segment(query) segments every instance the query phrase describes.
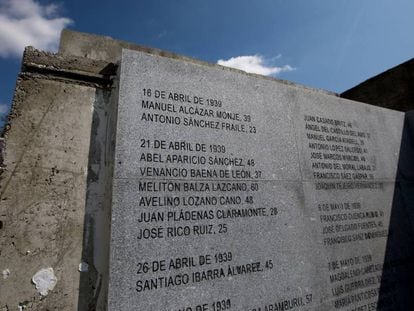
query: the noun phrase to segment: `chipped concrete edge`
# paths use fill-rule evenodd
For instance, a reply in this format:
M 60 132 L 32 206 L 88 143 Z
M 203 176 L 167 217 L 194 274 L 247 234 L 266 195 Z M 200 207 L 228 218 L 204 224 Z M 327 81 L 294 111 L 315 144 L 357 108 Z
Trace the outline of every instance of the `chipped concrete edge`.
M 21 98 L 20 85 L 22 80 L 33 78 L 40 78 L 71 82 L 82 85 L 87 85 L 104 88 L 110 87 L 113 77 L 117 71 L 117 64 L 105 61 L 97 60 L 76 56 L 67 56 L 38 50 L 33 47 L 29 46 L 24 49 L 22 60 L 20 73 L 18 75 L 11 104 L 11 108 L 6 120 L 0 136 L 1 140 L 0 144 L 0 155 L 5 151 L 4 138 L 7 137 L 7 133 L 11 127 L 12 121 L 19 114 L 16 108 L 16 102 L 19 102 Z M 3 168 L 3 163 L 0 156 L 0 175 Z
M 91 82 L 100 85 L 105 86 L 110 83 L 110 77 L 116 74 L 117 65 L 106 61 L 97 60 L 76 56 L 64 56 L 59 54 L 55 54 L 38 50 L 32 47 L 26 47 L 23 55 L 22 70 L 23 74 L 28 73 L 54 76 L 71 80 L 83 81 L 84 83 Z

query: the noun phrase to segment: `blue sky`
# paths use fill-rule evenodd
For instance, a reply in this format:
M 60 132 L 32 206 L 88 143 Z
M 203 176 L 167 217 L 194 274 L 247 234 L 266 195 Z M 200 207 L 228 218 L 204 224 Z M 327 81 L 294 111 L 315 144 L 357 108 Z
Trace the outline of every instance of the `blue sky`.
M 219 63 L 281 78 L 312 87 L 341 92 L 383 71 L 414 57 L 414 0 L 219 0 L 120 0 L 116 1 L 96 0 L 68 0 L 60 1 L 38 0 L 0 0 L 0 113 L 6 113 L 11 101 L 17 75 L 19 71 L 22 52 L 24 45 L 32 45 L 40 49 L 56 51 L 60 30 L 64 27 L 79 31 L 105 35 L 139 44 L 171 51 L 213 63 Z

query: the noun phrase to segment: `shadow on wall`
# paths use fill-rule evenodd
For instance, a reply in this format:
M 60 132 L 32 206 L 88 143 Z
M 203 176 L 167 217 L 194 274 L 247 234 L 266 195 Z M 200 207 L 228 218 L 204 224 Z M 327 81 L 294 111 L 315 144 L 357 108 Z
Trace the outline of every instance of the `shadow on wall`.
M 399 159 L 390 220 L 389 231 L 379 294 L 377 310 L 386 310 L 399 311 L 414 310 L 414 110 L 406 113 L 405 117 Z
M 112 170 L 114 146 L 114 135 L 116 112 L 114 110 L 116 105 L 111 105 L 111 91 L 107 89 L 97 89 L 95 95 L 95 99 L 91 132 L 89 153 L 87 187 L 83 234 L 82 257 L 82 261 L 79 290 L 78 310 L 82 311 L 89 310 L 106 310 L 107 292 L 108 285 L 110 230 L 112 178 Z

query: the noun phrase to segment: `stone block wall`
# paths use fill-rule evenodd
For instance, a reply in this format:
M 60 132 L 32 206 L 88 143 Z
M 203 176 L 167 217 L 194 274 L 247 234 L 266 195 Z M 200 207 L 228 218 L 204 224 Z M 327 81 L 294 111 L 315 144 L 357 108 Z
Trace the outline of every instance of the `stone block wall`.
M 381 107 L 407 112 L 407 111 L 414 110 L 414 59 L 412 59 L 369 79 L 354 87 L 342 93 L 340 96 L 344 98 L 358 101 Z

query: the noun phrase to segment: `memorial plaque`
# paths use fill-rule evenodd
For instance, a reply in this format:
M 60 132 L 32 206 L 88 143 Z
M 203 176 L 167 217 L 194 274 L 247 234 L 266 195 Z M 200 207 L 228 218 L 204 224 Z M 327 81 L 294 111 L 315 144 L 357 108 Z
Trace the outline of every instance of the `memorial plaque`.
M 113 194 L 109 297 L 109 310 L 205 311 L 240 310 L 253 311 L 308 310 L 375 310 L 391 306 L 396 293 L 396 287 L 383 288 L 382 279 L 404 117 L 402 113 L 341 99 L 327 93 L 217 66 L 212 66 L 133 51 L 124 50 L 121 60 Z

